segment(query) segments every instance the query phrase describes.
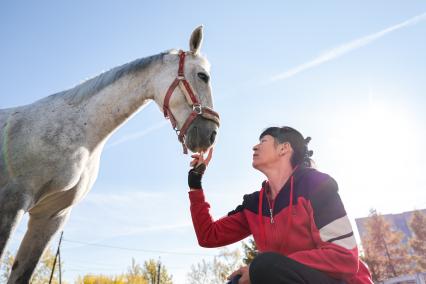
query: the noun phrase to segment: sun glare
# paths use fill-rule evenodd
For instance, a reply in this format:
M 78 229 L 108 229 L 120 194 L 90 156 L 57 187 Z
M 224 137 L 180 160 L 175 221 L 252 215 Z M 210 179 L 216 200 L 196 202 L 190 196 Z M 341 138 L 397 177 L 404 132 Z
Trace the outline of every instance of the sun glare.
M 371 101 L 366 106 L 353 111 L 345 112 L 338 124 L 338 137 L 334 141 L 336 153 L 346 153 L 335 158 L 339 168 L 339 175 L 351 200 L 353 207 L 365 207 L 374 208 L 386 211 L 401 210 L 394 202 L 403 202 L 400 192 L 410 190 L 410 183 L 413 179 L 413 170 L 420 162 L 417 154 L 419 130 L 408 110 L 401 105 L 392 105 L 387 102 Z M 415 187 L 414 183 L 411 188 Z

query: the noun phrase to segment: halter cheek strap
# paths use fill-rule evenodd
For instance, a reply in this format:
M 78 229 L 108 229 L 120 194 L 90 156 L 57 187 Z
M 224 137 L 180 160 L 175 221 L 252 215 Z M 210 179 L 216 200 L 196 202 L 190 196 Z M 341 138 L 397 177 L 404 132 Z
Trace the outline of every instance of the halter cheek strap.
M 178 140 L 182 143 L 184 155 L 188 153 L 187 148 L 184 142 L 184 140 L 187 130 L 193 121 L 197 116 L 201 116 L 214 122 L 219 126 L 220 122 L 219 114 L 210 108 L 206 106 L 202 106 L 197 96 L 194 92 L 190 83 L 186 79 L 184 75 L 184 69 L 185 59 L 186 53 L 180 49 L 179 54 L 179 67 L 177 76 L 168 89 L 166 95 L 164 99 L 163 108 L 163 112 L 166 119 L 170 119 L 173 128 L 176 132 L 178 136 Z M 175 90 L 178 85 L 183 93 L 190 107 L 192 107 L 192 111 L 180 129 L 177 128 L 177 121 L 173 115 L 169 107 L 170 99 Z

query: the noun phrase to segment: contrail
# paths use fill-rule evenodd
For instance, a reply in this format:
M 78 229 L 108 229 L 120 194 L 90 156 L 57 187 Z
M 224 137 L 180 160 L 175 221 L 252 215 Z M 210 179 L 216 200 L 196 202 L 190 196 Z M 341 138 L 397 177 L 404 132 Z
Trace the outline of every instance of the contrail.
M 270 78 L 269 82 L 273 82 L 286 79 L 306 70 L 313 68 L 325 62 L 330 61 L 339 57 L 353 50 L 357 49 L 366 45 L 392 32 L 409 26 L 414 25 L 426 19 L 426 13 L 422 14 L 414 17 L 401 23 L 395 25 L 378 32 L 354 40 L 331 49 L 325 52 L 316 58 L 308 62 L 295 67 L 285 72 L 276 75 Z
M 138 139 L 146 135 L 151 132 L 160 128 L 164 127 L 168 122 L 169 121 L 165 120 L 160 122 L 145 130 L 131 134 L 128 135 L 121 138 L 116 141 L 111 143 L 106 146 L 106 150 L 116 146 L 123 143 L 133 140 Z

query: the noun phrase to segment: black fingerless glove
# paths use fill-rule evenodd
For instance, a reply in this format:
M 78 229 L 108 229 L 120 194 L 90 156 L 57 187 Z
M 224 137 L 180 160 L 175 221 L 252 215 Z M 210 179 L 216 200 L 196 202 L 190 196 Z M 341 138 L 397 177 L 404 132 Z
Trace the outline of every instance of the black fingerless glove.
M 202 189 L 202 185 L 201 183 L 202 177 L 206 169 L 206 165 L 205 164 L 201 164 L 191 169 L 188 174 L 188 186 L 192 189 Z

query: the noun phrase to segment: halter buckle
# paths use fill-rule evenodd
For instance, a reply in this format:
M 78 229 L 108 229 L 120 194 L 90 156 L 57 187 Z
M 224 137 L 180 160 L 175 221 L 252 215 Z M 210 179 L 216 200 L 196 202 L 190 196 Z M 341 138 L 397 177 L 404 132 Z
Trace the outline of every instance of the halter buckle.
M 193 107 L 193 111 L 199 115 L 203 114 L 202 113 L 202 106 L 199 104 L 194 104 Z

